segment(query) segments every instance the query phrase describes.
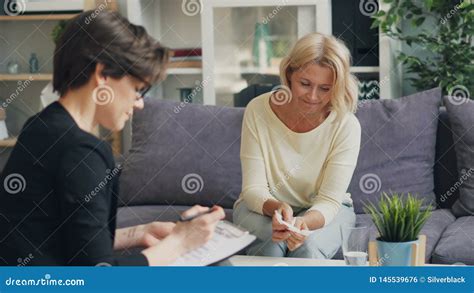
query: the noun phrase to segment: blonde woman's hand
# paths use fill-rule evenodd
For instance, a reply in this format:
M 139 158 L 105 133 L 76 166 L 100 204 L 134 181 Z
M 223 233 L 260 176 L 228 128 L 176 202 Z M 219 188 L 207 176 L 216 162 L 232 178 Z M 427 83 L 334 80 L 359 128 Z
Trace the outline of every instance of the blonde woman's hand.
M 272 218 L 272 241 L 277 242 L 285 241 L 289 236 L 290 236 L 289 231 L 285 225 L 279 223 L 276 217 L 276 213 L 280 213 L 282 215 L 282 219 L 290 224 L 293 220 L 293 211 L 290 205 L 286 204 L 288 203 L 281 202 L 279 206 L 275 211 Z
M 306 239 L 306 236 L 296 232 L 290 231 L 289 234 L 290 234 L 287 240 L 287 244 L 289 251 L 293 251 L 297 249 L 303 244 Z M 301 230 L 309 230 L 307 225 L 304 220 L 300 217 L 296 217 L 295 220 L 295 227 Z

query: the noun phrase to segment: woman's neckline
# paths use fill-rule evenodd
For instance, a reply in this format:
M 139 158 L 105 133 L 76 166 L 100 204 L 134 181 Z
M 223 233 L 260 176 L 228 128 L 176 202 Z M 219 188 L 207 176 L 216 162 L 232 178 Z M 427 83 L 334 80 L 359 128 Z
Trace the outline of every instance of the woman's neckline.
M 271 97 L 274 92 L 275 91 L 271 91 L 267 97 L 264 102 L 265 104 L 265 108 L 269 113 L 269 114 L 276 122 L 278 124 L 286 130 L 296 135 L 305 135 L 310 134 L 314 132 L 316 132 L 329 122 L 332 118 L 332 117 L 335 113 L 334 111 L 330 111 L 329 115 L 318 125 L 315 127 L 307 131 L 303 132 L 297 132 L 289 128 L 278 116 L 274 111 L 270 105 L 271 101 Z

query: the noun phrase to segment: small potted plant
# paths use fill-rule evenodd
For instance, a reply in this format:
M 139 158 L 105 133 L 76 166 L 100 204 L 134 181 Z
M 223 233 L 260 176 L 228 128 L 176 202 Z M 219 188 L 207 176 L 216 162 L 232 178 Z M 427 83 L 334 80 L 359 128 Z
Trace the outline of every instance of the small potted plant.
M 422 228 L 430 216 L 432 207 L 428 206 L 426 209 L 422 210 L 423 200 L 418 199 L 409 193 L 406 197 L 402 194 L 392 193 L 389 195 L 384 192 L 377 206 L 372 203 L 366 204 L 364 208 L 365 212 L 370 215 L 379 233 L 379 237 L 376 239 L 377 245 L 378 255 L 383 257 L 383 261 L 378 262 L 385 266 L 409 266 L 412 262 L 412 244 L 417 243 L 419 234 Z

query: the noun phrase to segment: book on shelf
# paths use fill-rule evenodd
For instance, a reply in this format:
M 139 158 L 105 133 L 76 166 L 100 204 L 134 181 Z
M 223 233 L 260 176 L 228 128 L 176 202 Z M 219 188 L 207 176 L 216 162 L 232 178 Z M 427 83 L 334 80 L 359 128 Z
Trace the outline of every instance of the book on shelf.
M 186 56 L 182 57 L 172 57 L 171 56 L 170 61 L 174 62 L 177 61 L 201 61 L 202 59 L 202 57 L 200 56 Z
M 7 129 L 5 119 L 6 121 L 6 113 L 5 109 L 1 108 L 0 109 L 0 140 L 4 140 L 8 138 L 9 137 Z
M 168 68 L 202 68 L 202 61 L 200 60 L 181 60 L 173 61 L 171 60 L 168 65 Z
M 171 57 L 185 57 L 198 56 L 202 56 L 202 49 L 200 48 L 178 48 L 174 49 L 171 49 Z
M 169 62 L 168 68 L 202 68 L 202 48 L 177 48 L 175 49 L 171 49 L 170 64 Z

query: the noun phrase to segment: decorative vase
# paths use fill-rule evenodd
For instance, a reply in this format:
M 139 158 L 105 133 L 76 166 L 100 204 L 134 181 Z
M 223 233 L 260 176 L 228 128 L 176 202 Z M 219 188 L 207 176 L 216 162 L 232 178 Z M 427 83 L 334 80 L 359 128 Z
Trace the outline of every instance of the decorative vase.
M 193 99 L 194 97 L 193 92 L 194 88 L 179 88 L 180 96 L 180 101 L 186 103 L 193 103 Z
M 15 60 L 11 60 L 7 65 L 7 70 L 9 74 L 18 74 L 20 69 L 20 67 L 17 61 Z
M 30 73 L 38 73 L 39 71 L 39 62 L 37 57 L 35 53 L 32 53 L 30 58 L 29 63 Z
M 270 61 L 273 56 L 273 52 L 270 40 L 269 39 L 270 36 L 268 24 L 262 23 L 256 23 L 255 28 L 255 34 L 253 46 L 253 61 L 254 65 L 260 68 L 266 68 L 270 65 Z
M 377 247 L 379 259 L 379 266 L 411 266 L 412 262 L 412 257 L 413 253 L 412 248 L 413 243 L 419 245 L 419 240 L 410 241 L 406 242 L 389 242 L 381 241 L 377 239 Z

